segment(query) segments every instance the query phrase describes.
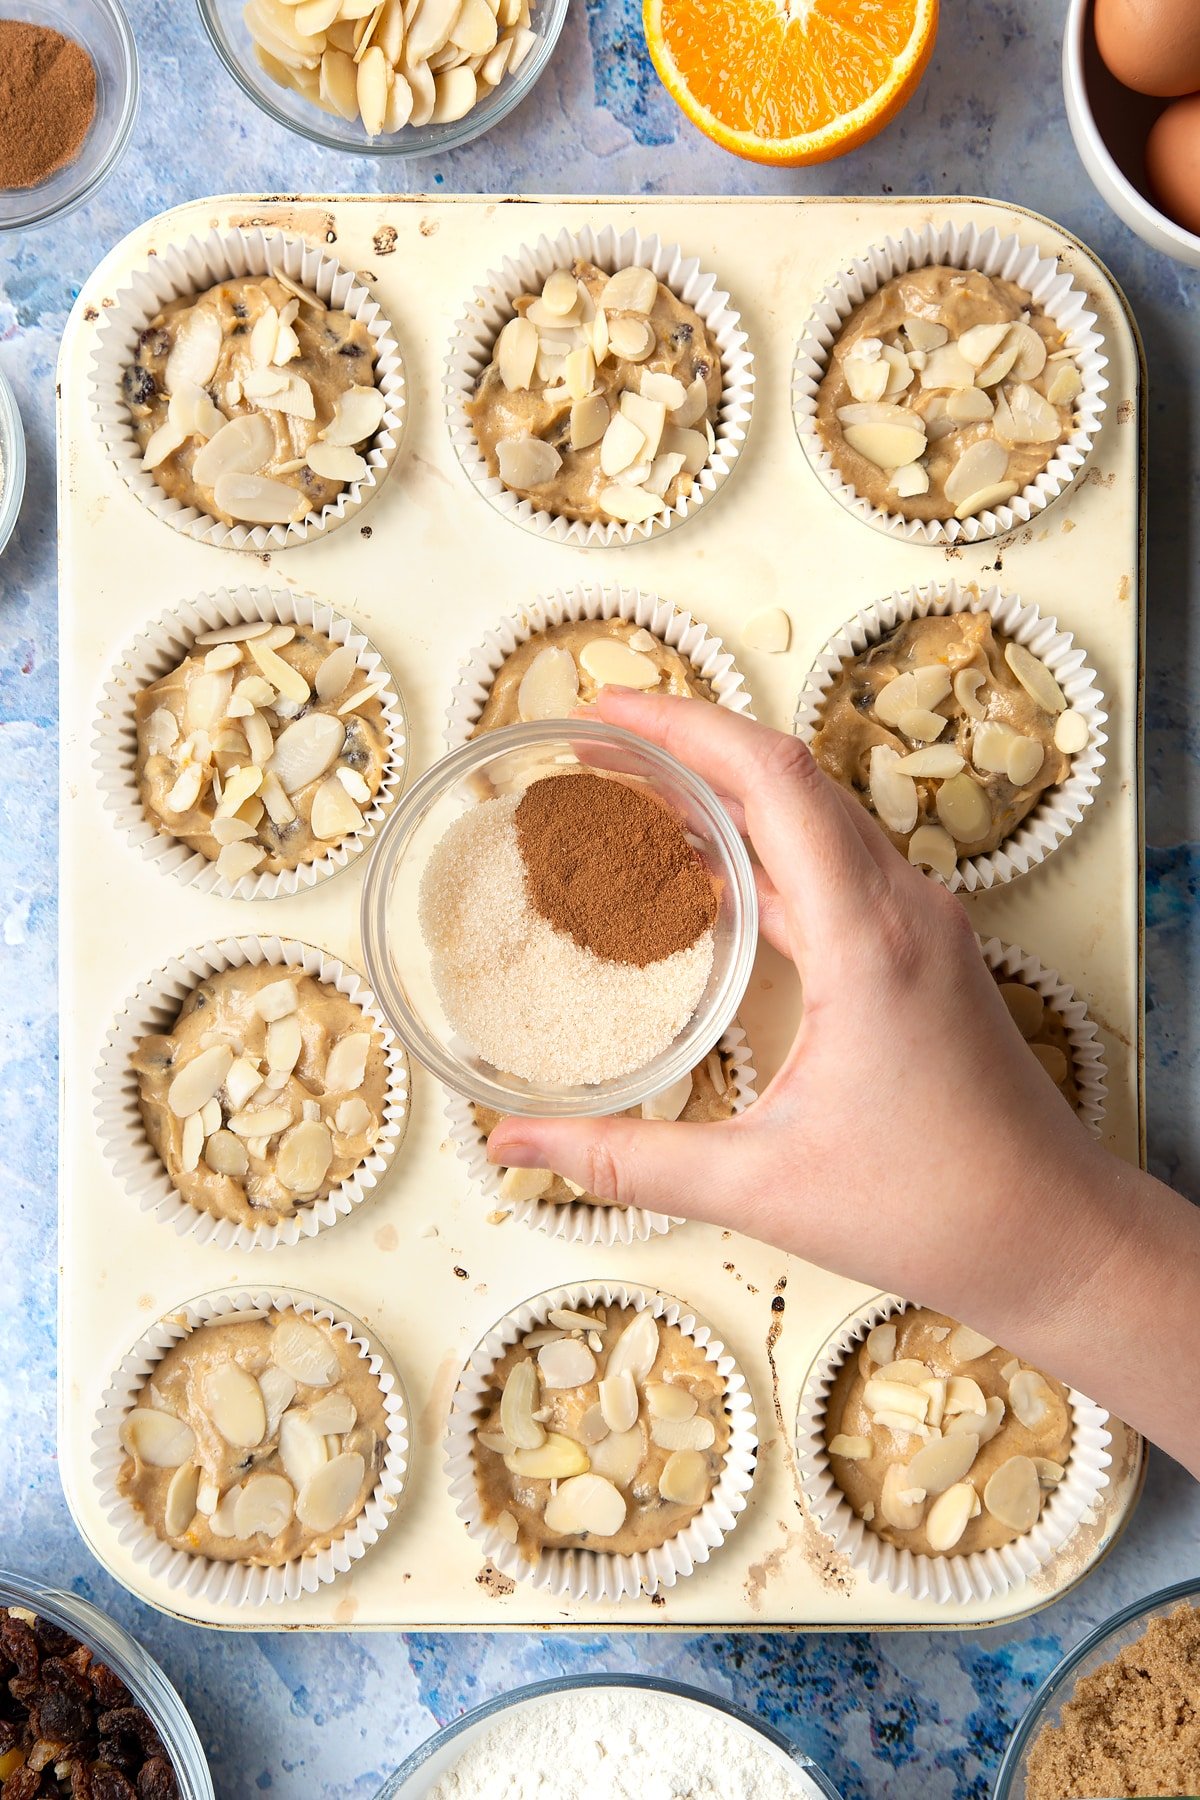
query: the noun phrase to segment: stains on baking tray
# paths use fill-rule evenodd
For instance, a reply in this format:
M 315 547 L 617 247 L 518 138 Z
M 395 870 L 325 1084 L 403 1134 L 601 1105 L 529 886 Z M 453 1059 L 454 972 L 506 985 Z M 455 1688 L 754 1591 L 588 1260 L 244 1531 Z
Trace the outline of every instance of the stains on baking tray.
M 469 1272 L 463 1267 L 459 1265 L 454 1265 L 453 1270 L 454 1275 L 460 1280 L 467 1281 L 470 1279 Z
M 659 1608 L 666 1608 L 667 1600 L 666 1594 L 661 1591 L 656 1591 L 649 1596 L 651 1606 Z
M 390 225 L 384 225 L 375 234 L 373 238 L 373 247 L 377 256 L 384 257 L 394 253 L 397 246 L 398 234 L 396 228 Z
M 475 1583 L 490 1597 L 496 1599 L 504 1599 L 512 1596 L 516 1590 L 515 1580 L 500 1572 L 488 1561 L 475 1576 Z
M 1126 573 L 1120 577 L 1117 588 L 1117 600 L 1121 603 L 1127 603 L 1130 597 L 1131 587 L 1131 577 Z
M 96 307 L 89 305 L 84 312 L 84 319 L 88 322 L 93 322 L 99 317 L 99 313 Z
M 435 219 L 426 218 L 419 221 L 419 228 L 420 234 L 424 237 L 430 237 L 434 235 L 439 228 L 439 221 Z
M 1135 409 L 1133 399 L 1127 399 L 1120 402 L 1116 409 L 1116 419 L 1119 424 L 1129 424 L 1134 417 Z
M 797 1534 L 789 1529 L 782 1519 L 779 1523 L 785 1539 L 766 1555 L 749 1567 L 744 1585 L 744 1592 L 748 1605 L 756 1611 L 760 1608 L 768 1583 L 780 1574 L 787 1557 L 798 1541 Z
M 378 1228 L 374 1236 L 374 1241 L 378 1249 L 385 1252 L 395 1251 L 399 1245 L 399 1237 L 396 1227 L 390 1223 Z
M 369 525 L 364 525 L 360 527 L 360 536 L 365 540 L 370 540 L 373 535 L 373 528 Z
M 1079 478 L 1080 487 L 1092 485 L 1111 490 L 1115 486 L 1116 474 L 1116 469 L 1105 471 L 1093 466 L 1086 470 Z

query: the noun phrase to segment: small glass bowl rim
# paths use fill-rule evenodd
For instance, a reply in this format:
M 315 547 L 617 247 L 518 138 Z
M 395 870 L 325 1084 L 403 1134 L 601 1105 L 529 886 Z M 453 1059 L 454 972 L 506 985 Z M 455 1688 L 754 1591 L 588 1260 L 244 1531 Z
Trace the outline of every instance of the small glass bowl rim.
M 110 176 L 127 147 L 137 115 L 140 95 L 139 62 L 134 34 L 120 0 L 89 0 L 89 4 L 111 17 L 121 50 L 121 73 L 123 77 L 123 99 L 111 141 L 88 178 L 51 203 L 35 203 L 42 186 L 30 190 L 32 204 L 30 210 L 8 219 L 0 219 L 0 233 L 30 229 L 66 216 L 90 198 Z
M 439 1728 L 403 1761 L 377 1793 L 374 1800 L 401 1800 L 404 1788 L 439 1749 L 475 1726 L 480 1725 L 515 1706 L 539 1699 L 580 1690 L 614 1688 L 661 1693 L 702 1705 L 723 1714 L 766 1739 L 814 1782 L 827 1800 L 841 1800 L 839 1791 L 818 1764 L 776 1729 L 733 1702 L 672 1678 L 616 1672 L 554 1677 L 499 1694 Z
M 1193 1577 L 1170 1585 L 1129 1604 L 1096 1626 L 1072 1649 L 1066 1653 L 1037 1689 L 1013 1732 L 997 1774 L 993 1790 L 993 1800 L 1009 1800 L 1032 1739 L 1044 1724 L 1050 1707 L 1083 1663 L 1129 1627 L 1183 1601 L 1200 1602 L 1200 1577 Z
M 3 485 L 0 491 L 0 556 L 5 549 L 14 530 L 21 510 L 27 475 L 27 458 L 24 428 L 14 391 L 4 374 L 0 370 L 0 451 L 3 455 Z
M 150 1653 L 115 1620 L 91 1602 L 63 1589 L 48 1585 L 0 1566 L 0 1607 L 22 1607 L 38 1615 L 82 1642 L 125 1683 L 134 1699 L 151 1720 L 170 1758 L 180 1786 L 181 1800 L 216 1800 L 210 1768 L 193 1721 L 177 1690 Z
M 326 149 L 366 157 L 415 159 L 459 149 L 502 123 L 530 93 L 544 71 L 556 47 L 566 19 L 570 0 L 538 0 L 544 10 L 545 27 L 514 78 L 505 77 L 487 98 L 477 103 L 463 119 L 443 126 L 406 127 L 397 133 L 362 142 L 337 135 L 316 122 L 326 116 L 314 108 L 314 124 L 305 125 L 274 103 L 268 93 L 260 91 L 245 72 L 244 65 L 217 16 L 216 0 L 195 0 L 204 30 L 224 67 L 244 93 L 264 114 L 286 129 Z
M 379 1005 L 410 1054 L 447 1087 L 472 1102 L 507 1115 L 571 1118 L 604 1116 L 639 1105 L 696 1066 L 731 1024 L 748 985 L 757 948 L 758 904 L 752 866 L 744 842 L 713 788 L 678 759 L 633 733 L 598 720 L 552 719 L 505 727 L 476 736 L 435 762 L 402 796 L 383 825 L 368 858 L 360 907 L 360 929 L 365 970 Z M 722 984 L 700 1017 L 696 1014 L 675 1040 L 667 1066 L 648 1076 L 655 1063 L 611 1081 L 527 1099 L 481 1077 L 454 1058 L 425 1029 L 392 979 L 388 964 L 386 906 L 392 876 L 425 811 L 461 779 L 497 756 L 519 752 L 565 739 L 639 755 L 668 784 L 680 789 L 706 814 L 729 867 L 742 919 L 741 935 Z

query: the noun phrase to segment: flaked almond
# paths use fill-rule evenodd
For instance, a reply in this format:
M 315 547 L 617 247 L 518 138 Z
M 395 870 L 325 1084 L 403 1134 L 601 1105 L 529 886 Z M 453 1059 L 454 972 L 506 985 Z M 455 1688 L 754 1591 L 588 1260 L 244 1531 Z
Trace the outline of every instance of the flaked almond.
M 661 1473 L 658 1484 L 660 1496 L 671 1503 L 691 1508 L 699 1507 L 707 1500 L 710 1490 L 707 1462 L 702 1452 L 683 1448 L 670 1455 Z
M 552 1170 L 539 1168 L 514 1168 L 505 1169 L 500 1184 L 500 1198 L 511 1203 L 520 1203 L 540 1199 L 548 1192 L 555 1178 Z
M 659 1324 L 649 1309 L 637 1312 L 620 1334 L 610 1352 L 606 1367 L 606 1376 L 610 1379 L 627 1369 L 637 1382 L 644 1381 L 651 1373 L 660 1348 Z
M 637 1390 L 632 1371 L 627 1368 L 606 1376 L 599 1382 L 599 1403 L 602 1415 L 609 1431 L 618 1434 L 631 1431 L 637 1421 L 639 1406 Z
M 902 1416 L 923 1424 L 928 1413 L 929 1397 L 921 1389 L 910 1383 L 891 1381 L 873 1375 L 864 1385 L 862 1400 L 867 1410 L 874 1415 L 884 1412 Z
M 869 768 L 869 789 L 872 805 L 882 823 L 890 830 L 902 834 L 912 830 L 918 815 L 918 794 L 911 775 L 900 772 L 901 758 L 889 746 L 877 745 L 872 747 Z
M 781 654 L 788 650 L 791 633 L 791 621 L 789 616 L 782 608 L 771 607 L 752 614 L 743 628 L 742 641 L 747 648 L 767 654 Z
M 538 352 L 538 333 L 536 327 L 525 318 L 518 316 L 507 323 L 501 332 L 496 347 L 496 360 L 501 379 L 507 391 L 512 392 L 528 389 L 531 385 Z
M 926 360 L 920 372 L 921 387 L 925 390 L 956 390 L 970 388 L 975 382 L 975 369 L 962 352 L 960 344 L 948 343 L 927 353 Z
M 330 445 L 356 446 L 373 437 L 381 424 L 387 409 L 386 397 L 375 386 L 355 385 L 337 397 L 331 419 L 320 434 L 322 440 Z
M 881 423 L 843 426 L 843 437 L 851 449 L 879 468 L 890 470 L 916 462 L 924 453 L 927 445 L 926 434 L 919 420 L 910 415 L 902 415 L 897 424 Z
M 1054 744 L 1059 751 L 1067 755 L 1074 755 L 1080 752 L 1087 746 L 1090 735 L 1090 728 L 1086 715 L 1076 710 L 1069 708 L 1059 714 L 1055 722 L 1054 733 Z
M 983 1503 L 992 1517 L 1009 1529 L 1018 1533 L 1028 1532 L 1036 1522 L 1041 1511 L 1042 1491 L 1036 1466 L 1030 1457 L 1016 1455 L 1001 1463 L 989 1479 L 983 1491 Z
M 610 517 L 622 522 L 642 524 L 664 510 L 663 498 L 628 483 L 612 483 L 603 488 L 599 495 L 600 508 Z
M 232 1132 L 222 1129 L 212 1133 L 204 1143 L 203 1160 L 213 1172 L 235 1180 L 243 1178 L 248 1171 L 248 1158 L 244 1144 Z
M 267 856 L 265 849 L 258 845 L 247 842 L 233 842 L 223 847 L 216 860 L 215 866 L 218 876 L 231 883 L 236 883 L 259 868 Z
M 595 1376 L 596 1366 L 594 1355 L 585 1343 L 573 1337 L 564 1337 L 539 1349 L 537 1360 L 545 1387 L 555 1389 L 574 1389 L 591 1380 Z
M 624 361 L 635 364 L 646 360 L 655 348 L 657 340 L 653 326 L 645 319 L 623 316 L 616 316 L 607 319 L 607 346 L 614 356 Z M 597 362 L 601 361 L 600 352 L 596 350 Z
M 999 1396 L 989 1396 L 983 1414 L 967 1411 L 959 1412 L 946 1419 L 944 1426 L 944 1436 L 949 1437 L 964 1433 L 977 1437 L 981 1446 L 991 1441 L 1004 1423 L 1005 1407 Z
M 869 404 L 881 401 L 888 385 L 891 366 L 882 358 L 880 340 L 860 339 L 843 358 L 842 369 L 849 391 L 857 402 Z M 867 350 L 869 344 L 875 345 L 874 355 Z
M 349 1093 L 360 1087 L 364 1078 L 372 1039 L 368 1031 L 352 1031 L 340 1036 L 329 1054 L 324 1077 L 324 1085 L 326 1093 Z
M 1051 376 L 1047 388 L 1046 397 L 1054 407 L 1069 405 L 1076 399 L 1082 390 L 1082 378 L 1076 365 L 1068 360 L 1058 365 Z
M 1034 701 L 1046 712 L 1056 715 L 1067 710 L 1067 701 L 1059 685 L 1051 672 L 1043 662 L 1023 645 L 1011 639 L 1005 646 L 1005 661 L 1017 680 Z
M 189 1424 L 164 1411 L 141 1406 L 130 1411 L 122 1422 L 119 1433 L 121 1444 L 128 1454 L 149 1467 L 176 1468 L 188 1462 L 195 1448 L 195 1436 Z
M 645 1460 L 648 1446 L 644 1427 L 636 1422 L 628 1430 L 611 1432 L 590 1449 L 591 1469 L 622 1489 L 635 1479 Z
M 958 670 L 953 679 L 953 691 L 956 699 L 965 714 L 974 721 L 981 722 L 986 719 L 986 711 L 978 696 L 980 690 L 986 686 L 986 674 L 978 669 L 969 667 Z
M 950 1487 L 933 1502 L 925 1522 L 925 1534 L 931 1549 L 936 1553 L 943 1554 L 951 1550 L 960 1540 L 968 1523 L 980 1512 L 980 1501 L 975 1489 L 970 1483 L 960 1482 Z
M 1045 758 L 1044 745 L 1036 739 L 1018 735 L 1011 741 L 1006 767 L 1007 777 L 1014 787 L 1022 788 L 1033 782 L 1042 768 Z
M 310 828 L 314 836 L 324 842 L 332 842 L 361 830 L 364 822 L 363 815 L 340 781 L 334 777 L 324 781 L 314 795 L 310 815 Z
M 178 1071 L 168 1089 L 167 1100 L 168 1108 L 175 1117 L 183 1119 L 199 1111 L 218 1093 L 228 1074 L 234 1059 L 232 1050 L 228 1045 L 218 1044 L 202 1050 Z
M 932 1373 L 928 1365 L 918 1358 L 905 1357 L 880 1366 L 875 1372 L 878 1379 L 886 1381 L 899 1381 L 920 1388 Z
M 503 1459 L 510 1473 L 529 1479 L 546 1480 L 564 1480 L 588 1472 L 591 1466 L 588 1452 L 581 1445 L 561 1434 L 551 1432 L 546 1434 L 542 1444 L 534 1448 L 516 1448 Z
M 658 294 L 658 282 L 652 270 L 637 266 L 631 266 L 620 270 L 609 277 L 599 295 L 597 304 L 608 312 L 629 312 L 648 314 L 653 308 Z
M 307 452 L 307 463 L 314 473 L 323 479 L 335 482 L 350 483 L 361 481 L 368 472 L 368 464 L 354 448 L 336 445 L 318 440 L 311 445 Z
M 674 427 L 687 428 L 695 426 L 706 416 L 709 406 L 708 390 L 704 378 L 697 374 L 688 386 L 682 404 L 670 409 L 670 422 Z M 643 392 L 649 376 L 643 375 Z M 662 397 L 661 392 L 655 396 Z
M 282 1318 L 272 1332 L 270 1351 L 272 1361 L 302 1385 L 323 1388 L 330 1386 L 336 1380 L 340 1367 L 337 1351 L 327 1336 L 316 1326 L 296 1316 Z
M 164 1529 L 168 1537 L 179 1537 L 187 1530 L 196 1514 L 200 1477 L 200 1470 L 195 1463 L 187 1462 L 177 1468 L 167 1487 L 164 1506 Z
M 959 1324 L 952 1330 L 947 1347 L 950 1354 L 961 1363 L 979 1359 L 995 1348 L 995 1341 L 965 1325 Z
M 875 695 L 873 703 L 874 713 L 881 723 L 898 729 L 901 717 L 919 705 L 915 672 L 906 671 L 885 684 Z
M 508 486 L 520 490 L 536 488 L 544 485 L 556 475 L 561 466 L 562 459 L 558 451 L 542 440 L 528 435 L 521 435 L 500 442 L 497 448 L 497 458 L 501 480 Z
M 935 797 L 936 810 L 941 824 L 957 844 L 977 843 L 986 837 L 992 826 L 991 805 L 983 788 L 965 771 L 942 783 Z
M 895 1323 L 888 1322 L 876 1325 L 869 1332 L 865 1341 L 865 1347 L 872 1362 L 881 1365 L 889 1363 L 894 1359 L 897 1345 L 897 1327 Z
M 924 825 L 917 827 L 910 838 L 907 853 L 909 862 L 914 865 L 927 867 L 947 881 L 951 879 L 957 866 L 958 853 L 954 838 L 942 826 Z
M 642 1103 L 641 1111 L 643 1119 L 664 1122 L 673 1122 L 679 1119 L 692 1094 L 693 1080 L 691 1072 L 685 1072 L 678 1080 Z
M 910 345 L 914 350 L 928 352 L 939 348 L 948 341 L 949 333 L 947 327 L 940 322 L 913 315 L 906 315 L 903 321 L 903 329 Z
M 617 1533 L 625 1521 L 627 1504 L 617 1487 L 603 1477 L 594 1473 L 586 1473 L 563 1480 L 547 1503 L 543 1517 L 547 1529 L 556 1535 L 610 1537 Z
M 944 488 L 947 499 L 956 507 L 975 493 L 1003 481 L 1008 465 L 1008 454 L 1005 448 L 992 437 L 986 436 L 976 440 L 962 454 L 946 478 Z
M 946 403 L 946 415 L 957 424 L 978 423 L 991 419 L 994 411 L 993 401 L 986 391 L 972 387 L 951 392 Z
M 572 450 L 580 450 L 586 448 L 603 438 L 610 422 L 610 413 L 607 401 L 602 394 L 591 394 L 573 402 L 570 415 L 570 438 Z
M 311 1476 L 297 1494 L 295 1508 L 297 1520 L 309 1530 L 319 1534 L 331 1533 L 350 1515 L 360 1492 L 366 1473 L 365 1459 L 356 1452 L 348 1451 L 334 1457 Z
M 279 1427 L 279 1455 L 286 1474 L 294 1485 L 298 1488 L 329 1461 L 329 1452 L 326 1442 L 327 1433 L 321 1429 L 300 1409 L 291 1409 L 282 1417 Z
M 930 484 L 929 474 L 924 465 L 918 462 L 913 462 L 904 465 L 894 471 L 890 485 L 900 498 L 911 498 L 928 492 Z
M 509 1374 L 501 1394 L 500 1421 L 502 1431 L 516 1451 L 533 1451 L 545 1445 L 547 1433 L 533 1415 L 538 1405 L 539 1391 L 536 1370 L 532 1360 L 526 1360 L 515 1365 Z
M 1044 1491 L 1052 1489 L 1061 1482 L 1065 1474 L 1064 1466 L 1051 1459 L 1039 1456 L 1035 1456 L 1030 1459 L 1033 1463 L 1038 1476 L 1039 1484 Z
M 986 1399 L 978 1383 L 973 1378 L 954 1374 L 949 1381 L 945 1412 L 947 1417 L 961 1413 L 983 1416 L 987 1411 Z
M 1043 1377 L 1035 1370 L 1021 1369 L 1009 1382 L 1009 1404 L 1014 1415 L 1027 1429 L 1036 1430 L 1049 1418 L 1052 1402 L 1052 1394 Z
M 196 805 L 206 778 L 204 768 L 197 762 L 191 762 L 184 766 L 172 786 L 166 800 L 166 810 L 180 815 L 189 811 Z
M 182 314 L 175 325 L 173 341 L 164 370 L 164 387 L 169 395 L 186 386 L 207 388 L 216 371 L 223 342 L 221 326 L 215 311 L 199 305 Z
M 715 1440 L 715 1428 L 711 1420 L 701 1414 L 687 1419 L 655 1418 L 651 1424 L 651 1437 L 654 1444 L 670 1452 L 693 1451 L 703 1451 L 711 1448 Z
M 963 357 L 975 368 L 981 368 L 988 362 L 1008 336 L 1010 326 L 1008 322 L 982 323 L 969 328 L 957 339 L 957 347 Z
M 1014 497 L 1019 491 L 1019 483 L 1005 481 L 981 489 L 967 497 L 955 510 L 956 519 L 963 520 L 981 513 L 1005 503 Z
M 1021 349 L 1020 341 L 1010 329 L 994 353 L 976 372 L 976 384 L 983 388 L 995 386 L 1009 374 L 1013 368 Z
M 205 1372 L 200 1388 L 205 1411 L 220 1435 L 233 1447 L 243 1449 L 254 1448 L 263 1441 L 266 1429 L 266 1407 L 257 1379 L 235 1362 L 229 1359 L 214 1365 Z
M 996 405 L 993 429 L 999 441 L 1011 447 L 1056 441 L 1062 433 L 1057 412 L 1047 399 L 1027 384 L 1019 384 L 1000 396 Z
M 298 1123 L 285 1133 L 281 1141 L 276 1162 L 276 1173 L 281 1184 L 292 1194 L 303 1197 L 314 1195 L 321 1187 L 333 1158 L 333 1143 L 327 1127 L 319 1121 L 306 1119 Z
M 687 1421 L 695 1417 L 698 1410 L 698 1402 L 694 1394 L 680 1383 L 655 1381 L 646 1383 L 645 1391 L 647 1404 L 650 1414 L 656 1419 L 680 1422 Z
M 903 1464 L 893 1463 L 886 1470 L 880 1492 L 879 1509 L 885 1521 L 897 1531 L 911 1531 L 919 1528 L 924 1516 L 926 1496 L 924 1490 L 910 1479 L 907 1468 Z
M 958 775 L 964 766 L 962 755 L 951 745 L 929 744 L 901 757 L 896 766 L 897 770 L 911 779 L 936 779 L 945 782 Z
M 860 1461 L 869 1460 L 873 1453 L 873 1447 L 870 1439 L 863 1436 L 838 1433 L 831 1438 L 828 1444 L 828 1451 L 831 1456 L 838 1456 L 850 1461 Z

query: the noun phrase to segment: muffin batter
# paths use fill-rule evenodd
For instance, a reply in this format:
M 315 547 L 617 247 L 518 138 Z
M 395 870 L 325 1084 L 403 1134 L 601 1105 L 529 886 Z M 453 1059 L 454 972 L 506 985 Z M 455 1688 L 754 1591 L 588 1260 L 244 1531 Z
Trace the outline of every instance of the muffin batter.
M 1080 1095 L 1076 1081 L 1070 1036 L 1064 1019 L 1035 989 L 1024 982 L 1008 979 L 992 971 L 1009 1010 L 1031 1049 L 1072 1107 L 1078 1109 Z
M 378 675 L 369 679 L 350 652 L 307 626 L 268 624 L 230 627 L 206 633 L 179 666 L 137 694 L 137 786 L 148 821 L 210 860 L 227 879 L 290 870 L 326 855 L 334 845 L 358 830 L 383 781 L 390 750 Z
M 377 1028 L 359 1007 L 333 987 L 286 966 L 265 965 L 229 968 L 204 979 L 187 997 L 169 1034 L 144 1037 L 130 1061 L 138 1076 L 140 1108 L 148 1136 L 182 1198 L 204 1212 L 250 1226 L 272 1225 L 329 1194 L 353 1173 L 374 1146 L 383 1123 L 388 1075 L 384 1046 Z
M 356 449 L 375 436 L 387 406 L 374 380 L 375 347 L 367 326 L 282 277 L 251 276 L 224 281 L 201 295 L 169 302 L 139 337 L 134 360 L 124 374 L 123 390 L 144 464 L 168 496 L 224 523 L 275 524 L 298 520 L 334 501 L 348 481 L 361 479 L 368 467 Z M 236 419 L 249 421 L 227 436 L 221 429 Z
M 717 1050 L 692 1072 L 690 1090 L 677 1116 L 680 1121 L 690 1123 L 709 1123 L 733 1117 L 734 1086 L 732 1078 L 732 1060 Z M 521 1169 L 511 1172 L 513 1182 L 518 1185 L 520 1197 L 543 1200 L 550 1204 L 570 1204 L 577 1201 L 591 1205 L 612 1205 L 617 1203 L 600 1199 L 588 1191 L 578 1192 L 562 1177 L 548 1170 Z M 479 1130 L 487 1137 L 505 1115 L 475 1103 L 472 1113 Z M 649 1116 L 642 1108 L 626 1109 L 622 1116 L 637 1118 Z
M 362 1356 L 342 1333 L 290 1311 L 273 1311 L 264 1318 L 218 1322 L 197 1327 L 172 1347 L 150 1373 L 120 1431 L 126 1458 L 116 1484 L 159 1538 L 179 1549 L 216 1560 L 272 1567 L 332 1542 L 351 1524 L 373 1492 L 386 1454 L 387 1417 L 379 1385 Z
M 645 629 L 621 618 L 591 621 L 568 621 L 535 633 L 508 656 L 497 671 L 484 707 L 470 735 L 475 738 L 490 730 L 536 718 L 567 717 L 574 707 L 594 704 L 602 685 L 636 685 L 644 692 L 717 700 L 712 686 L 683 655 Z M 633 660 L 588 649 L 606 643 L 627 648 Z M 539 670 L 527 687 L 524 680 L 536 663 Z
M 1009 1544 L 1035 1523 L 1045 1494 L 1060 1481 L 1070 1455 L 1072 1424 L 1067 1390 L 1059 1382 L 1028 1369 L 1007 1351 L 939 1313 L 915 1306 L 873 1328 L 856 1356 L 852 1350 L 837 1373 L 826 1407 L 825 1440 L 835 1481 L 856 1514 L 887 1542 L 918 1555 L 968 1554 Z M 962 1435 L 969 1440 L 958 1469 L 927 1473 L 928 1486 L 922 1485 L 921 1455 Z M 899 1410 L 905 1393 L 928 1405 L 923 1417 Z M 1012 1459 L 1018 1462 L 994 1488 L 989 1484 Z M 1013 1522 L 1033 1497 L 1018 1530 Z M 980 1506 L 972 1518 L 960 1501 Z
M 850 314 L 835 342 L 818 394 L 818 431 L 841 477 L 871 504 L 913 520 L 963 519 L 1009 499 L 1037 478 L 1069 434 L 1082 381 L 1060 330 L 1021 287 L 975 272 L 934 265 L 893 278 Z
M 821 705 L 812 753 L 830 776 L 853 791 L 910 860 L 932 862 L 913 835 L 925 827 L 939 828 L 949 862 L 998 849 L 1049 790 L 1068 776 L 1071 759 L 1054 745 L 1056 716 L 1027 690 L 1007 660 L 1022 650 L 994 631 L 987 611 L 909 620 L 842 666 Z M 925 749 L 943 752 L 948 775 L 906 774 L 902 759 Z M 1049 690 L 1065 710 L 1066 702 L 1049 672 L 1038 664 Z
M 477 1428 L 474 1456 L 483 1519 L 497 1523 L 533 1562 L 544 1548 L 583 1548 L 628 1555 L 662 1545 L 675 1536 L 708 1501 L 719 1480 L 730 1437 L 722 1378 L 697 1345 L 680 1331 L 630 1307 L 549 1314 L 548 1324 L 512 1347 L 494 1369 L 492 1394 Z
M 466 409 L 490 474 L 555 516 L 590 522 L 611 519 L 640 522 L 670 508 L 689 489 L 711 453 L 722 388 L 720 355 L 698 314 L 645 270 L 625 269 L 611 277 L 590 263 L 578 260 L 570 271 L 554 271 L 541 294 L 521 296 Z

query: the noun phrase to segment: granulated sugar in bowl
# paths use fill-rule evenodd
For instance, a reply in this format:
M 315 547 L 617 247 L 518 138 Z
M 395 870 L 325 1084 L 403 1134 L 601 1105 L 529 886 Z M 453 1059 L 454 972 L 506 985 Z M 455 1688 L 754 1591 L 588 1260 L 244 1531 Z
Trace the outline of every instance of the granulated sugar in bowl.
M 635 1108 L 671 1087 L 703 1059 L 732 1020 L 749 978 L 757 936 L 757 908 L 749 858 L 732 822 L 708 786 L 667 754 L 610 725 L 541 721 L 489 733 L 446 756 L 413 787 L 382 832 L 364 884 L 362 927 L 365 960 L 380 1005 L 411 1052 L 448 1086 L 479 1104 L 509 1113 L 584 1116 Z
M 838 1800 L 836 1791 L 820 1769 L 776 1732 L 737 1709 L 696 1689 L 640 1677 L 598 1675 L 536 1684 L 492 1702 L 453 1722 L 414 1753 L 386 1784 L 375 1800 L 585 1800 L 762 1800 Z

